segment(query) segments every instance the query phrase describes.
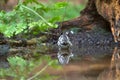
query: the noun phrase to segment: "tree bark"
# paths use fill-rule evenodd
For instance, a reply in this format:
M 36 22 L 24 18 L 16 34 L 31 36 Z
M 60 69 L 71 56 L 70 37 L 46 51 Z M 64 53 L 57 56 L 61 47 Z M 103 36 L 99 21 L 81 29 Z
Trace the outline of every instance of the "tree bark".
M 96 0 L 89 0 L 87 4 L 85 9 L 80 12 L 81 16 L 76 18 L 72 20 L 65 21 L 59 24 L 62 24 L 59 26 L 62 30 L 71 28 L 72 27 L 77 26 L 87 30 L 91 30 L 93 27 L 97 25 L 98 26 L 106 29 L 107 28 L 108 30 L 110 25 L 109 22 L 106 20 L 100 15 L 99 14 L 96 8 L 95 1 Z
M 96 0 L 96 2 L 95 2 L 98 13 L 105 19 L 110 23 L 110 26 L 114 39 L 115 42 L 120 42 L 120 0 Z
M 80 12 L 81 14 L 81 16 L 72 20 L 65 21 L 60 23 L 61 25 L 58 27 L 63 30 L 66 29 L 76 26 L 80 27 L 86 30 L 91 30 L 95 27 L 93 26 L 101 27 L 105 29 L 111 30 L 109 29 L 111 29 L 112 34 L 114 38 L 115 43 L 116 42 L 119 42 L 120 40 L 120 0 L 88 0 L 88 3 L 85 9 Z

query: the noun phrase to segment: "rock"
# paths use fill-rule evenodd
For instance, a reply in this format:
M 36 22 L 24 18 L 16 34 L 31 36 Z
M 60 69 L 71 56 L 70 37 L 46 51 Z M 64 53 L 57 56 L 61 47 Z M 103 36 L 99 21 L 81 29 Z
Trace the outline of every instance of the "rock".
M 8 51 L 9 53 L 10 46 L 6 44 L 2 44 L 1 46 L 0 44 L 0 56 L 5 55 L 7 55 Z

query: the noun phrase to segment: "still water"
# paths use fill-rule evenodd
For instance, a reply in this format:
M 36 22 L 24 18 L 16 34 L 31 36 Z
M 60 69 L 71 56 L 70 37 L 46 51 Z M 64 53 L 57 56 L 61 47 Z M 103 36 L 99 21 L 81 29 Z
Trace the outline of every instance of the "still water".
M 120 48 L 116 47 L 94 47 L 90 46 L 92 47 L 82 48 L 78 48 L 80 49 L 74 48 L 76 53 L 73 53 L 73 56 L 70 57 L 71 53 L 70 55 L 62 55 L 64 56 L 60 59 L 67 60 L 68 60 L 67 63 L 64 63 L 64 64 L 60 62 L 62 66 L 63 69 L 61 70 L 56 71 L 52 70 L 53 71 L 49 73 L 52 75 L 56 75 L 61 76 L 58 80 L 120 80 L 120 69 L 119 71 L 120 67 Z M 61 62 L 66 62 L 67 61 L 63 61 Z M 63 57 L 65 58 L 67 59 L 63 59 Z M 58 60 L 59 62 L 59 57 Z
M 52 70 L 52 72 L 49 72 L 53 75 L 57 75 L 62 76 L 57 80 L 120 80 L 120 48 L 115 45 L 109 44 L 109 43 L 106 45 L 101 43 L 105 41 L 108 41 L 106 37 L 104 38 L 96 39 L 98 38 L 95 38 L 96 42 L 94 42 L 100 44 L 98 45 L 93 45 L 92 41 L 94 41 L 93 38 L 91 38 L 87 35 L 84 41 L 83 36 L 80 41 L 76 40 L 76 41 L 74 40 L 79 38 L 70 39 L 75 41 L 71 42 L 70 41 L 69 37 L 65 34 L 64 34 L 60 36 L 58 40 L 58 45 L 59 49 L 58 50 L 57 57 L 59 62 L 62 66 L 63 69 L 55 72 Z M 112 42 L 112 38 L 109 40 L 111 40 L 110 43 Z M 88 44 L 89 41 L 92 44 Z M 104 40 L 99 41 L 101 40 L 99 39 L 104 39 Z M 69 45 L 72 43 L 74 45 Z M 82 44 L 83 43 L 85 44 Z
M 73 46 L 72 54 L 61 54 L 63 55 L 61 59 L 61 57 L 57 57 L 59 55 L 56 55 L 56 59 L 57 58 L 59 62 L 59 64 L 57 64 L 62 66 L 62 69 L 58 70 L 52 68 L 48 68 L 47 67 L 46 72 L 53 76 L 59 76 L 56 80 L 120 80 L 120 49 L 119 47 L 111 46 L 90 46 L 86 47 L 82 46 Z M 8 67 L 7 62 L 2 60 L 0 62 L 0 67 Z M 62 60 L 62 63 L 59 61 Z M 65 53 L 67 53 L 66 51 Z M 57 54 L 56 52 L 55 54 Z

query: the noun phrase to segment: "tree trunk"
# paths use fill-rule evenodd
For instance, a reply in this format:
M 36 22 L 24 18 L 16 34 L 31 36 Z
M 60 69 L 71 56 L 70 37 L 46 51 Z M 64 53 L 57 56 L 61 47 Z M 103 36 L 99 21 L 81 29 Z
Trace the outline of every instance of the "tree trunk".
M 59 24 L 62 24 L 58 27 L 63 30 L 66 29 L 68 29 L 72 27 L 77 26 L 82 28 L 86 30 L 92 30 L 95 26 L 98 27 L 99 27 L 110 30 L 111 27 L 111 31 L 114 37 L 114 41 L 116 42 L 120 41 L 120 17 L 119 19 L 120 15 L 120 0 L 89 0 L 87 4 L 85 9 L 80 12 L 81 14 L 81 16 L 76 18 L 72 20 L 65 21 Z
M 89 0 L 87 4 L 85 9 L 80 12 L 81 16 L 76 18 L 75 19 L 62 22 L 62 26 L 60 26 L 61 29 L 65 29 L 68 28 L 66 29 L 76 26 L 89 30 L 91 30 L 94 26 L 94 25 L 98 24 L 97 25 L 102 27 L 105 28 L 109 28 L 109 22 L 102 17 L 102 16 L 98 14 L 95 4 L 95 0 Z
M 114 36 L 114 40 L 115 42 L 119 42 L 120 40 L 120 0 L 96 0 L 96 2 L 95 2 L 98 13 L 103 17 L 109 22 L 111 26 L 110 26 L 113 36 Z

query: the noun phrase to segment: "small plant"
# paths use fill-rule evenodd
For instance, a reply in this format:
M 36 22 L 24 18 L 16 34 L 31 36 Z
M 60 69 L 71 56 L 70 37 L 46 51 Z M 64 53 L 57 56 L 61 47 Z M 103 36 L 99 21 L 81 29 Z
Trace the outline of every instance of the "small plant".
M 45 20 L 44 15 L 44 14 L 50 11 L 54 11 L 53 10 L 61 8 L 61 4 L 63 9 L 65 2 L 60 2 L 56 3 L 54 7 L 52 5 L 52 7 L 45 5 L 41 3 L 36 0 L 26 0 L 23 2 L 20 0 L 19 1 L 19 2 L 17 6 L 11 11 L 9 12 L 1 11 L 0 14 L 0 32 L 4 34 L 5 36 L 10 37 L 21 33 L 22 32 L 26 33 L 34 31 L 33 32 L 33 33 L 43 31 L 48 31 L 50 27 L 51 28 L 57 28 L 57 25 L 55 23 L 57 20 L 58 22 L 60 18 L 58 17 L 51 17 L 47 19 L 47 17 Z
M 40 79 L 43 80 L 41 79 L 42 77 L 43 76 L 48 76 L 49 78 L 48 74 L 44 75 L 41 76 L 41 74 L 42 74 L 45 69 L 46 71 L 46 68 L 50 66 L 59 68 L 59 66 L 55 64 L 58 62 L 55 60 L 51 60 L 51 58 L 47 56 L 42 57 L 38 60 L 37 61 L 33 60 L 28 61 L 24 59 L 21 57 L 16 56 L 14 57 L 9 57 L 8 60 L 10 67 L 11 68 L 4 69 L 0 69 L 0 80 L 1 78 L 4 79 L 7 77 L 10 77 L 14 79 L 12 80 L 40 80 Z M 34 68 L 38 68 L 42 65 L 43 61 L 45 65 L 46 62 L 46 65 L 39 70 L 41 71 L 37 71 L 34 75 L 33 73 L 30 77 L 30 74 L 36 69 Z
M 17 4 L 13 10 L 9 12 L 1 11 L 0 14 L 0 32 L 3 33 L 6 37 L 10 37 L 21 33 L 28 33 L 28 34 L 30 33 L 34 35 L 35 34 L 39 34 L 40 31 L 49 31 L 50 28 L 55 28 L 58 26 L 54 23 L 64 20 L 62 19 L 66 20 L 74 17 L 78 15 L 79 15 L 79 11 L 78 13 L 75 8 L 72 7 L 74 7 L 71 3 L 69 4 L 66 2 L 59 2 L 52 4 L 44 4 L 40 2 L 39 2 L 36 0 L 25 0 L 23 3 L 22 0 L 19 0 L 18 5 Z M 82 5 L 75 7 L 79 10 L 80 8 L 80 10 L 84 8 L 84 6 Z M 70 13 L 67 13 L 68 12 Z

